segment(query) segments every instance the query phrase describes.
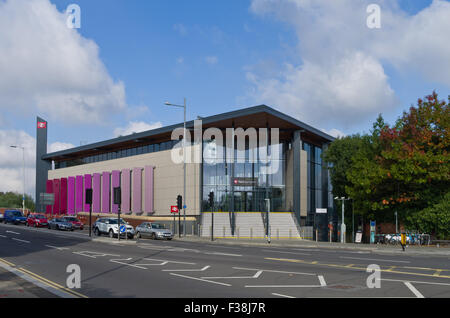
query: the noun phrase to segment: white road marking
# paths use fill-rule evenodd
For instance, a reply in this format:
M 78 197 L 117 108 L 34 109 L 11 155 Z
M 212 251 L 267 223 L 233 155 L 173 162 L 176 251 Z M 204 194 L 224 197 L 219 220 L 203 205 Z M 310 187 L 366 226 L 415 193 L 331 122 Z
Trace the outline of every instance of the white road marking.
M 323 276 L 322 275 L 318 275 L 319 280 L 322 287 L 328 286 L 327 285 Z
M 365 260 L 370 261 L 394 262 L 399 263 L 410 263 L 410 261 L 404 261 L 394 260 L 378 259 L 362 258 L 350 257 L 340 256 L 340 258 L 347 259 Z
M 242 255 L 238 254 L 223 253 L 219 252 L 205 252 L 205 254 L 210 255 L 214 255 L 229 256 L 238 257 L 242 257 Z
M 58 247 L 50 245 L 44 245 L 47 247 L 56 249 L 61 250 L 69 250 L 69 248 L 63 247 Z
M 379 280 L 386 281 L 390 281 L 401 282 L 405 283 L 406 282 L 418 284 L 426 284 L 437 285 L 450 286 L 450 283 L 439 283 L 435 282 L 417 281 L 407 281 L 403 280 L 387 279 L 381 279 Z
M 30 241 L 23 240 L 14 238 L 12 238 L 13 240 L 26 243 L 30 243 Z
M 173 273 L 170 273 L 170 275 L 186 278 L 194 280 L 196 280 L 211 283 L 226 286 L 232 286 L 232 285 L 224 283 L 211 281 L 199 278 L 187 276 Z
M 142 269 L 149 269 L 146 267 L 138 266 L 141 265 L 162 265 L 160 264 L 141 264 L 137 265 L 128 263 L 120 262 L 118 261 L 128 261 L 134 259 L 130 257 L 129 258 L 121 259 L 110 259 L 109 261 L 111 262 L 120 264 L 125 265 Z
M 255 271 L 253 270 L 267 272 L 279 273 L 286 274 L 290 274 L 305 275 L 316 276 L 316 274 L 310 273 L 295 272 L 281 271 L 272 270 L 260 269 L 249 268 L 233 267 L 233 269 L 250 270 Z
M 0 237 L 7 238 L 7 236 L 1 235 L 0 236 Z
M 177 271 L 177 272 L 184 271 L 191 271 L 189 272 L 198 271 L 205 271 L 209 268 L 210 268 L 209 264 L 208 266 L 206 266 L 201 269 L 181 269 L 169 270 L 171 269 L 163 270 L 164 271 L 168 271 L 172 272 Z
M 144 260 L 158 261 L 162 262 L 178 264 L 197 265 L 196 264 L 196 263 L 183 262 L 175 261 L 162 260 L 156 259 L 144 258 Z
M 120 255 L 111 254 L 107 254 L 98 252 L 84 251 L 80 251 L 82 252 L 73 252 L 73 254 L 75 254 L 92 258 L 94 258 L 94 259 L 98 257 L 109 256 L 119 257 Z M 89 255 L 90 254 L 92 255 Z
M 286 298 L 296 298 L 296 297 L 285 295 L 276 293 L 272 293 L 272 295 Z
M 6 233 L 10 233 L 19 235 L 21 234 L 16 232 L 10 231 L 6 231 Z
M 404 282 L 405 285 L 415 294 L 417 298 L 426 298 L 409 282 Z
M 232 277 L 203 277 L 201 278 L 208 279 L 255 279 L 259 278 L 259 277 L 263 272 L 262 270 L 255 272 L 255 275 L 251 276 Z

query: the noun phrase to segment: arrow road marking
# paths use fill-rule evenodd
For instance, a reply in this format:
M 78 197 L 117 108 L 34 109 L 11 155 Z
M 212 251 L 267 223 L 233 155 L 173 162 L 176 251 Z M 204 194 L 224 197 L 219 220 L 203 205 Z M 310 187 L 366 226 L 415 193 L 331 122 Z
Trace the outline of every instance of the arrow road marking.
M 255 275 L 251 276 L 233 277 L 203 277 L 201 278 L 208 279 L 255 279 L 259 278 L 259 277 L 263 272 L 262 270 L 255 272 Z
M 170 275 L 181 277 L 189 279 L 201 281 L 210 283 L 215 284 L 226 286 L 232 286 L 232 285 L 224 283 L 211 281 L 199 278 L 187 276 L 173 273 L 170 273 Z
M 201 269 L 181 269 L 169 270 L 171 269 L 163 270 L 164 271 L 168 271 L 172 272 L 177 271 L 177 272 L 182 271 L 192 271 L 190 272 L 197 271 L 205 271 L 209 268 L 210 268 L 209 264 L 208 266 L 206 266 Z
M 73 254 L 75 254 L 92 258 L 94 258 L 94 259 L 98 257 L 109 256 L 115 256 L 117 257 L 121 255 L 109 254 L 107 254 L 98 252 L 82 251 L 80 252 L 73 252 Z M 89 255 L 90 254 L 92 255 Z

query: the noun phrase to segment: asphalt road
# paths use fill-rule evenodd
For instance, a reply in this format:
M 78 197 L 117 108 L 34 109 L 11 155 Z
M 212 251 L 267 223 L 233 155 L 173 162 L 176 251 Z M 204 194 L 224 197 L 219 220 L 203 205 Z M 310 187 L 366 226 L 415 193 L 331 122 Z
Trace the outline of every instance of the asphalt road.
M 440 255 L 384 255 L 365 250 L 349 250 L 299 246 L 278 247 L 270 246 L 247 246 L 177 240 L 167 241 L 156 241 L 144 239 L 126 242 L 106 237 L 92 240 L 83 232 L 61 232 L 54 230 L 29 228 L 18 226 L 0 224 L 0 266 L 4 269 L 18 273 L 39 284 L 51 293 L 60 297 L 122 297 L 175 298 L 289 298 L 323 297 L 356 298 L 396 297 L 409 298 L 450 297 L 450 257 Z M 78 265 L 81 271 L 81 288 L 69 289 L 66 281 L 71 273 L 67 271 L 67 267 L 72 264 Z M 378 265 L 380 280 L 374 279 L 374 271 L 367 272 L 368 265 Z M 369 289 L 368 280 L 376 285 Z

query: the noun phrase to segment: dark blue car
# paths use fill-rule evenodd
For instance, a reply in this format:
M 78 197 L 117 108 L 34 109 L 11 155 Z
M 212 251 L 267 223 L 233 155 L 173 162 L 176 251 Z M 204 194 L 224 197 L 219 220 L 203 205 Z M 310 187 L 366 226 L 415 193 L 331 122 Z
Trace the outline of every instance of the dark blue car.
M 27 218 L 23 215 L 21 211 L 15 210 L 7 210 L 4 212 L 3 221 L 6 225 L 8 223 L 19 224 L 26 224 L 27 220 Z

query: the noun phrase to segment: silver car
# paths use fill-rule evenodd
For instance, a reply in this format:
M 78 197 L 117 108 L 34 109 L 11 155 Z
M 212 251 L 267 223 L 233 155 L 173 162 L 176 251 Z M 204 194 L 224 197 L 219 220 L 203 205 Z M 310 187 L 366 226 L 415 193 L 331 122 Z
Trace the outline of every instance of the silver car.
M 164 224 L 151 222 L 145 222 L 136 227 L 136 234 L 137 238 L 138 238 L 148 237 L 156 240 L 157 239 L 165 239 L 170 240 L 173 238 L 173 234 L 171 230 L 167 229 Z

